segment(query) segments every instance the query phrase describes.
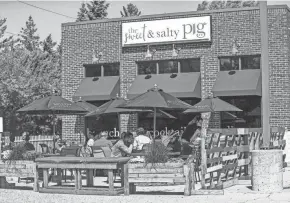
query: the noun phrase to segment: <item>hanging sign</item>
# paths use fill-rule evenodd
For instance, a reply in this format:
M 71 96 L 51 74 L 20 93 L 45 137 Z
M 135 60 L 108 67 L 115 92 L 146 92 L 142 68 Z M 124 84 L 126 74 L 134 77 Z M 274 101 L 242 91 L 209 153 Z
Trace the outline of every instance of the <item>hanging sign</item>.
M 122 46 L 138 45 L 144 44 L 157 43 L 180 42 L 185 42 L 190 41 L 194 42 L 205 41 L 211 41 L 211 16 L 203 16 L 201 17 L 196 17 L 173 19 L 160 20 L 152 21 L 130 22 L 126 23 L 122 23 Z

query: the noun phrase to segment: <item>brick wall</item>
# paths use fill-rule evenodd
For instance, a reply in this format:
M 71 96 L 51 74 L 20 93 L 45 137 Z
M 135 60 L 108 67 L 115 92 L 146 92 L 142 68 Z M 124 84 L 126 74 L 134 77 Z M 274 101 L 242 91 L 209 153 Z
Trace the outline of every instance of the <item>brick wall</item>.
M 122 20 L 131 21 L 152 20 L 199 16 L 208 15 L 212 16 L 212 43 L 193 43 L 177 44 L 181 49 L 178 58 L 201 58 L 201 67 L 202 99 L 212 95 L 211 90 L 214 84 L 219 67 L 218 56 L 231 56 L 233 40 L 237 39 L 241 46 L 238 55 L 252 55 L 261 53 L 260 38 L 259 10 L 255 8 L 244 8 L 242 9 L 227 9 L 218 11 L 181 13 L 173 14 L 166 14 L 123 19 L 111 19 L 100 21 L 93 21 L 77 23 L 62 24 L 63 61 L 63 69 L 62 76 L 64 84 L 62 91 L 64 97 L 70 100 L 78 87 L 81 80 L 84 77 L 82 64 L 91 63 L 93 48 L 97 53 L 102 50 L 103 56 L 100 62 L 120 62 L 120 93 L 121 97 L 126 97 L 128 91 L 136 75 L 136 61 L 145 60 L 145 55 L 147 50 L 147 46 L 131 47 L 121 48 L 121 26 Z M 289 67 L 289 31 L 288 26 L 290 18 L 288 7 L 282 6 L 272 6 L 268 11 L 269 37 L 270 83 L 270 118 L 272 126 L 290 126 L 290 110 L 289 105 L 290 99 L 289 76 L 290 78 Z M 76 116 L 65 116 L 63 124 L 63 137 L 70 138 L 75 138 L 80 127 L 75 123 L 79 123 Z M 151 47 L 157 50 L 153 59 L 172 59 L 172 44 L 168 45 L 155 45 Z M 134 129 L 137 125 L 137 115 L 121 115 L 121 131 Z M 219 112 L 212 115 L 210 127 L 219 127 Z

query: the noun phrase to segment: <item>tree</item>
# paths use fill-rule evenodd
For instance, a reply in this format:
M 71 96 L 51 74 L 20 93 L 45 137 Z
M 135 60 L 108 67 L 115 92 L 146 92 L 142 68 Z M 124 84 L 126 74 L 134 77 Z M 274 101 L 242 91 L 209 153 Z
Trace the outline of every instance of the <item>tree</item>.
M 0 52 L 1 50 L 1 49 L 6 48 L 10 45 L 9 44 L 13 41 L 13 36 L 7 37 L 9 38 L 4 37 L 5 32 L 7 28 L 7 25 L 5 25 L 7 19 L 5 17 L 4 19 L 0 19 Z
M 41 43 L 42 49 L 45 52 L 47 52 L 51 54 L 54 52 L 54 49 L 57 43 L 52 40 L 52 37 L 50 33 Z
M 197 9 L 198 11 L 209 10 L 215 10 L 227 8 L 233 8 L 250 7 L 255 7 L 259 5 L 259 2 L 257 1 L 232 1 L 228 0 L 216 1 L 209 1 L 205 0 L 204 2 L 203 0 L 201 4 L 198 4 L 198 8 Z
M 139 10 L 136 5 L 135 5 L 131 3 L 127 4 L 127 7 L 123 6 L 123 11 L 120 11 L 122 17 L 138 16 L 142 15 L 141 14 L 141 10 L 140 12 Z
M 36 24 L 35 24 L 33 19 L 32 16 L 29 16 L 28 21 L 26 21 L 26 26 L 25 28 L 21 28 L 21 37 L 20 41 L 27 50 L 31 51 L 35 50 L 39 48 L 39 37 L 36 33 L 37 31 Z
M 77 15 L 77 22 L 82 21 L 84 21 L 93 20 L 106 18 L 108 14 L 107 11 L 108 8 L 110 4 L 108 3 L 104 0 L 94 0 L 96 1 L 92 1 L 89 3 L 82 3 L 81 7 Z

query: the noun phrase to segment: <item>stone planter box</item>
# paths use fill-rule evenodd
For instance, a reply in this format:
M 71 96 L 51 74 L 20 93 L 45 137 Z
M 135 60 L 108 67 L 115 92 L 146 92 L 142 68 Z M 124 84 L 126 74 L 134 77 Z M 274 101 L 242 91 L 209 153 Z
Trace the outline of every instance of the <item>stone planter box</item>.
M 35 174 L 35 163 L 32 161 L 18 160 L 20 161 L 14 161 L 10 162 L 6 161 L 5 163 L 2 161 L 0 161 L 0 188 L 6 188 L 12 187 L 14 186 L 8 183 L 7 184 L 6 177 L 18 177 L 29 178 L 33 178 Z
M 177 185 L 184 184 L 185 186 L 184 191 L 184 195 L 191 195 L 191 191 L 194 190 L 194 167 L 193 163 L 189 164 L 183 163 L 160 163 L 155 165 L 149 164 L 146 167 L 144 163 L 129 163 L 129 177 L 130 193 L 136 193 L 136 185 Z

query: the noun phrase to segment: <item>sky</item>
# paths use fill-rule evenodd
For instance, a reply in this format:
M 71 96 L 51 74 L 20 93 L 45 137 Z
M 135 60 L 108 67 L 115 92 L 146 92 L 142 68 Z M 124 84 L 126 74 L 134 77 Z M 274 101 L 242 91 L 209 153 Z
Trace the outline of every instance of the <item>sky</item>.
M 22 0 L 25 2 L 35 6 L 68 16 L 68 17 L 61 16 L 53 13 L 44 11 L 40 9 L 27 5 L 19 1 L 13 0 L 6 1 L 0 0 L 0 19 L 7 18 L 7 32 L 13 33 L 15 34 L 20 33 L 21 28 L 25 26 L 25 23 L 30 15 L 31 15 L 38 29 L 37 33 L 42 41 L 44 38 L 51 34 L 54 41 L 60 42 L 61 38 L 61 23 L 74 22 L 80 7 L 81 3 L 87 1 L 60 1 L 56 0 L 46 1 L 30 1 Z M 135 4 L 141 11 L 143 15 L 178 12 L 195 11 L 198 4 L 202 1 L 164 1 L 140 1 L 142 0 L 124 1 L 107 1 L 111 4 L 108 10 L 108 18 L 116 18 L 120 17 L 120 12 L 123 6 L 131 2 Z M 278 5 L 285 4 L 290 7 L 290 1 L 268 1 L 268 5 Z M 6 33 L 7 37 L 12 34 Z

